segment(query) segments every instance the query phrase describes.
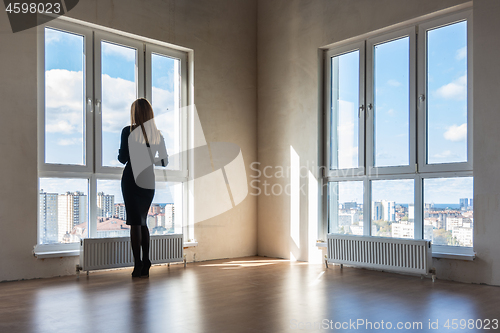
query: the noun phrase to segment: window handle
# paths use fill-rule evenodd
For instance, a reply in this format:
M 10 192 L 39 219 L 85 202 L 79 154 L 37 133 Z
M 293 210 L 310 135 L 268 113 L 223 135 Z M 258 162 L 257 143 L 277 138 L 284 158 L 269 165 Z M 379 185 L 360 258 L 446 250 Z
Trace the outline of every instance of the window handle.
M 369 103 L 367 109 L 367 114 L 368 116 L 368 112 L 371 111 L 372 111 L 373 107 L 372 103 Z
M 93 112 L 92 105 L 92 100 L 91 98 L 87 98 L 87 105 L 88 109 L 91 113 Z
M 422 94 L 420 95 L 419 96 L 419 102 L 424 102 L 425 100 L 425 96 L 426 95 Z
M 100 99 L 96 99 L 95 103 L 96 109 L 98 112 L 98 114 L 101 114 L 101 101 Z
M 360 118 L 361 112 L 363 112 L 365 107 L 363 106 L 365 105 L 360 105 L 358 111 L 358 118 Z

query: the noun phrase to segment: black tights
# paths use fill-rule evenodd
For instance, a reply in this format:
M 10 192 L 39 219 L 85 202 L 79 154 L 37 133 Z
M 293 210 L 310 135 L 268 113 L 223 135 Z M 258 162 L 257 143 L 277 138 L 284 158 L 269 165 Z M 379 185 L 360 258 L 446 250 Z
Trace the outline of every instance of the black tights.
M 146 262 L 149 261 L 150 236 L 149 230 L 147 226 L 135 225 L 131 225 L 130 233 L 131 239 L 131 243 L 134 260 L 136 264 L 141 261 L 141 246 L 142 248 L 142 262 Z

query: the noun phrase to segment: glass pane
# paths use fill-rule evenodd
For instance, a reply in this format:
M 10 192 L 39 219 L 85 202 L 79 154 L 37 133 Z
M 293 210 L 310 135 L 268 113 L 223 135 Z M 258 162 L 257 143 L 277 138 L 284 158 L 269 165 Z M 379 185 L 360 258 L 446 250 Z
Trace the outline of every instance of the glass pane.
M 102 166 L 123 166 L 117 159 L 120 142 L 120 137 L 123 127 L 130 125 L 130 111 L 131 105 L 137 98 L 137 50 L 133 48 L 102 41 L 101 44 L 101 67 L 102 73 L 101 77 L 102 89 Z
M 125 237 L 130 235 L 130 227 L 126 223 L 126 213 L 121 190 L 121 180 L 103 180 L 99 179 L 97 182 L 97 238 L 116 237 Z
M 409 165 L 409 60 L 409 36 L 374 46 L 374 167 Z
M 156 185 L 155 196 L 148 214 L 148 225 L 152 235 L 158 235 L 171 233 L 182 234 L 183 208 L 183 184 L 175 182 L 157 182 Z
M 467 162 L 467 33 L 467 21 L 457 23 L 431 30 L 427 32 L 427 163 L 431 164 L 440 163 Z
M 97 238 L 116 237 L 125 237 L 130 235 L 130 228 L 126 223 L 126 211 L 121 190 L 121 180 L 97 180 Z M 147 224 L 152 234 L 182 233 L 182 184 L 171 182 L 156 182 L 155 195 L 148 214 Z
M 414 180 L 410 179 L 403 179 L 401 180 L 380 180 L 372 181 L 372 205 L 371 209 L 372 235 L 377 236 L 414 239 Z
M 332 182 L 328 183 L 329 203 L 329 233 L 363 235 L 363 181 L 353 181 L 351 182 Z
M 68 243 L 79 242 L 80 238 L 88 236 L 88 179 L 43 178 L 39 178 L 40 187 L 39 198 L 39 244 Z
M 45 163 L 81 165 L 85 165 L 85 74 L 84 37 L 82 36 L 45 27 Z
M 359 136 L 359 120 L 358 116 L 359 96 L 359 49 L 352 52 L 337 56 L 331 58 L 332 75 L 331 88 L 331 103 L 332 107 L 331 112 L 330 155 L 330 169 L 338 169 L 357 168 L 359 165 L 358 156 Z
M 180 130 L 181 126 L 180 117 L 180 60 L 157 54 L 152 54 L 151 64 L 152 82 L 152 104 L 155 115 L 155 121 L 157 126 L 163 134 L 169 156 L 169 162 L 167 169 L 180 170 L 180 164 L 179 155 L 181 147 L 181 141 Z
M 458 177 L 456 178 L 447 178 L 425 179 L 423 184 L 424 190 L 424 238 L 432 240 L 432 243 L 436 245 L 443 245 L 473 247 L 473 177 Z

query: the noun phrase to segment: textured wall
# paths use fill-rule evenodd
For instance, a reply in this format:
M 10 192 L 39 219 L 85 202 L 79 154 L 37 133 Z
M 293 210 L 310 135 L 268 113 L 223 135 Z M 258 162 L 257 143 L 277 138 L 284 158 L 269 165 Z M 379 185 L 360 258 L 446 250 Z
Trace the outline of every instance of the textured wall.
M 137 0 L 80 0 L 79 4 L 69 13 L 70 17 L 193 49 L 195 58 L 195 85 L 194 98 L 207 141 L 222 141 L 236 143 L 241 147 L 248 173 L 250 163 L 256 159 L 256 2 L 249 0 L 198 0 L 192 1 L 170 0 L 166 1 L 152 0 L 145 1 Z M 17 279 L 74 274 L 77 257 L 38 260 L 32 256 L 31 251 L 36 242 L 37 218 L 37 125 L 36 28 L 12 34 L 5 11 L 0 14 L 0 95 L 2 102 L 2 121 L 0 125 L 0 150 L 4 157 L 0 167 L 0 281 Z M 199 247 L 188 251 L 188 259 L 192 260 L 192 252 L 196 252 L 196 260 L 256 255 L 256 197 L 248 196 L 241 204 L 221 215 L 197 224 L 195 230 L 195 237 L 199 242 Z
M 320 47 L 466 2 L 461 0 L 421 1 L 377 0 L 353 0 L 349 1 L 333 0 L 259 0 L 258 5 L 258 157 L 261 172 L 265 166 L 273 166 L 268 172 L 280 166 L 286 167 L 299 162 L 302 172 L 300 177 L 283 177 L 279 174 L 268 177 L 261 176 L 261 190 L 265 179 L 271 185 L 284 187 L 300 178 L 301 192 L 295 199 L 285 195 L 259 195 L 258 200 L 258 255 L 307 260 L 318 260 L 320 256 L 314 245 L 317 221 L 314 203 L 317 199 L 313 186 L 318 186 L 305 171 L 308 170 L 318 178 L 317 164 L 321 162 L 319 153 L 322 127 L 320 92 L 322 87 Z M 500 13 L 500 1 L 474 0 L 474 121 L 475 185 L 475 242 L 478 258 L 474 263 L 455 260 L 435 260 L 438 277 L 463 281 L 500 284 L 500 245 L 495 240 L 500 233 L 498 218 L 500 179 L 497 172 L 500 135 L 496 128 L 500 117 L 494 99 L 499 87 L 500 70 L 497 62 L 500 46 L 498 35 L 500 24 L 496 18 Z

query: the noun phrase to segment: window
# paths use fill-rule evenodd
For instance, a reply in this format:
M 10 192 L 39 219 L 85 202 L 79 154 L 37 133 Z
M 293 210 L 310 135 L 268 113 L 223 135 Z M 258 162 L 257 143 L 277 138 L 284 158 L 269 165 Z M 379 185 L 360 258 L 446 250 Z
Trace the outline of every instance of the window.
M 363 226 L 363 181 L 351 181 L 349 182 L 332 182 L 328 183 L 329 205 L 329 217 L 330 223 L 329 228 L 329 232 L 332 233 L 364 235 Z
M 38 247 L 58 245 L 58 249 L 75 249 L 81 237 L 113 237 L 128 236 L 129 228 L 125 223 L 126 217 L 121 190 L 120 180 L 123 167 L 117 160 L 121 132 L 124 127 L 130 124 L 130 105 L 136 98 L 145 97 L 152 102 L 157 125 L 165 138 L 170 162 L 167 168 L 156 168 L 157 187 L 154 200 L 148 215 L 148 221 L 152 234 L 182 233 L 186 211 L 186 200 L 187 162 L 184 152 L 187 147 L 187 116 L 180 111 L 187 104 L 187 58 L 184 52 L 113 33 L 63 21 L 53 21 L 39 27 L 39 198 Z
M 434 252 L 472 254 L 473 240 L 473 179 L 471 82 L 467 79 L 471 76 L 471 11 L 464 11 L 377 35 L 347 44 L 341 43 L 325 52 L 326 83 L 325 88 L 325 132 L 326 196 L 328 232 L 335 233 L 432 240 Z

